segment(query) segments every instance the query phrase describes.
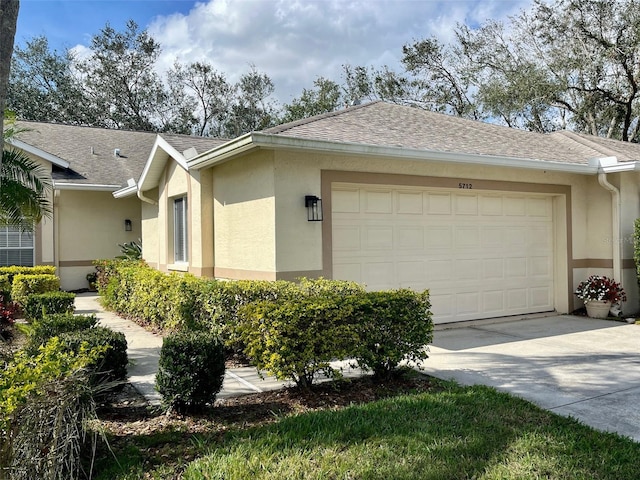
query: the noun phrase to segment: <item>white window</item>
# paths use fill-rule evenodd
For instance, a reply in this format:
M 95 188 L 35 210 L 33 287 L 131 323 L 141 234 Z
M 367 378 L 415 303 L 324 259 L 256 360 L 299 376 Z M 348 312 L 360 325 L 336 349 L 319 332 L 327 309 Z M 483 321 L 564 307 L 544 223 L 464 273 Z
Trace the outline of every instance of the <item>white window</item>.
M 0 226 L 0 266 L 9 266 L 13 265 L 24 266 L 34 266 L 34 236 L 32 232 L 24 231 L 17 227 L 13 226 Z
M 187 246 L 188 242 L 187 231 L 187 198 L 183 197 L 174 199 L 174 262 L 188 262 L 188 251 Z

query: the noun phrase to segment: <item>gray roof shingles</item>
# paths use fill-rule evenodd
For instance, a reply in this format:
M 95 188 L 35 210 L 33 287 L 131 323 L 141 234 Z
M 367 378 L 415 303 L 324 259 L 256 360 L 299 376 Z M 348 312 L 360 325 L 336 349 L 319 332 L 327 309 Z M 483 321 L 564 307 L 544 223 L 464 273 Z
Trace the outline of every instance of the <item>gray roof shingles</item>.
M 273 127 L 261 133 L 305 139 L 431 151 L 586 164 L 590 158 L 616 156 L 619 161 L 640 161 L 640 145 L 565 131 L 541 134 L 378 101 Z M 156 133 L 106 129 L 36 122 L 19 122 L 18 127 L 27 129 L 17 135 L 17 139 L 69 162 L 70 167 L 66 169 L 55 167 L 52 175 L 55 182 L 126 186 L 129 178 L 138 180 L 149 157 L 156 138 Z M 225 143 L 227 139 L 170 134 L 159 134 L 180 153 L 190 148 L 202 153 Z M 121 156 L 113 155 L 117 148 Z
M 25 130 L 16 135 L 17 139 L 68 162 L 71 166 L 67 169 L 55 167 L 52 173 L 54 181 L 64 183 L 126 186 L 128 178 L 138 180 L 148 159 L 157 136 L 157 133 L 96 128 L 37 122 L 21 122 L 16 125 Z M 160 134 L 164 139 L 181 153 L 188 148 L 194 147 L 201 153 L 225 142 L 225 139 L 194 137 L 186 135 Z M 120 152 L 120 157 L 113 154 L 117 148 Z
M 266 129 L 264 133 L 300 138 L 432 151 L 528 159 L 569 163 L 587 163 L 590 158 L 616 155 L 620 161 L 640 160 L 640 145 L 562 131 L 549 134 L 535 133 L 395 104 L 378 101 Z

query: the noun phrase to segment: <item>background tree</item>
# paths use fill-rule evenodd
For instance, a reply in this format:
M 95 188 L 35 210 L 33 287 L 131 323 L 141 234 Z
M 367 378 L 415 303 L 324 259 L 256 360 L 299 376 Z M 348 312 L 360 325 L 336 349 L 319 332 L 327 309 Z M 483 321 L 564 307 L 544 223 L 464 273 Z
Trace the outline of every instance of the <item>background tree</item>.
M 88 97 L 89 103 L 86 107 L 91 110 L 94 118 L 93 125 L 111 128 L 151 131 L 158 130 L 157 121 L 161 114 L 165 92 L 161 81 L 154 68 L 160 52 L 160 46 L 146 31 L 138 32 L 138 26 L 133 20 L 129 20 L 123 32 L 118 32 L 108 24 L 99 33 L 92 38 L 90 56 L 75 65 L 81 75 L 82 83 Z
M 339 85 L 333 81 L 319 76 L 314 82 L 314 89 L 303 89 L 301 96 L 292 100 L 291 104 L 285 104 L 283 107 L 283 114 L 282 121 L 288 122 L 297 120 L 324 113 L 333 112 L 345 104 Z
M 50 50 L 47 37 L 41 36 L 26 42 L 24 47 L 17 45 L 14 51 L 8 95 L 8 107 L 23 120 L 48 121 L 81 124 L 92 124 L 92 119 L 87 115 L 86 104 L 82 86 L 72 71 L 75 56 L 68 50 L 63 54 Z
M 0 0 L 0 132 L 4 131 L 4 111 L 5 111 L 12 56 L 19 9 L 19 0 Z M 0 137 L 0 152 L 4 150 L 4 139 Z
M 224 74 L 215 70 L 212 65 L 204 62 L 196 62 L 185 65 L 176 62 L 173 68 L 168 74 L 168 81 L 173 91 L 182 92 L 194 115 L 194 134 L 201 136 L 222 136 L 225 123 L 228 119 L 235 88 L 227 80 Z
M 253 65 L 250 71 L 242 75 L 236 86 L 237 92 L 230 110 L 230 115 L 224 129 L 224 135 L 233 138 L 248 132 L 265 129 L 277 123 L 277 112 L 276 105 L 268 99 L 274 93 L 274 85 L 271 79 L 264 73 L 259 72 Z

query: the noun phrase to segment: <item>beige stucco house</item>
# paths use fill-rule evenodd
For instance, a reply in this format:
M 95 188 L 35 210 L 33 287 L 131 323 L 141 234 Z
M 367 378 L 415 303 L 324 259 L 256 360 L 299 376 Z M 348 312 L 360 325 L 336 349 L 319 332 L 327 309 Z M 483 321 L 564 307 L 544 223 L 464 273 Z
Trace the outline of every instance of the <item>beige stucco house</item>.
M 579 281 L 594 273 L 607 274 L 623 282 L 629 297 L 624 311 L 635 312 L 639 307 L 632 247 L 633 221 L 640 216 L 640 146 L 563 131 L 547 135 L 527 132 L 382 102 L 375 102 L 245 135 L 205 151 L 199 149 L 170 151 L 156 144 L 137 182 L 115 194 L 124 201 L 141 198 L 143 255 L 149 264 L 163 271 L 178 271 L 229 279 L 294 279 L 300 276 L 355 280 L 373 289 L 403 288 L 430 289 L 435 322 L 449 322 L 552 311 L 569 312 L 580 305 L 572 292 Z
M 220 143 L 218 139 L 195 139 L 185 136 L 84 127 L 35 122 L 18 122 L 17 126 L 22 132 L 8 142 L 14 147 L 21 150 L 45 167 L 50 173 L 53 186 L 52 198 L 53 214 L 37 225 L 33 235 L 17 232 L 7 227 L 0 228 L 0 264 L 20 264 L 24 265 L 43 264 L 56 266 L 63 290 L 73 290 L 88 287 L 86 274 L 94 270 L 93 261 L 102 258 L 112 258 L 122 253 L 119 244 L 141 239 L 141 201 L 135 196 L 120 199 L 114 198 L 113 193 L 127 187 L 130 178 L 139 178 L 152 150 L 158 143 L 178 157 L 175 147 L 181 148 L 187 138 L 190 147 L 201 145 L 202 152 Z

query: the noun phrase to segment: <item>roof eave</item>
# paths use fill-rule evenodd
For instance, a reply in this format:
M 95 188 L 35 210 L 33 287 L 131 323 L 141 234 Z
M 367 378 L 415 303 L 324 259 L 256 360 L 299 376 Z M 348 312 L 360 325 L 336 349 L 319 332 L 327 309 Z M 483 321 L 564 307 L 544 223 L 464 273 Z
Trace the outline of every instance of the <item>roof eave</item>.
M 7 143 L 15 147 L 45 160 L 61 168 L 69 168 L 70 164 L 69 162 L 55 155 L 49 153 L 25 142 L 14 138 L 7 139 Z
M 225 161 L 234 156 L 254 148 L 273 148 L 310 150 L 353 155 L 379 156 L 422 161 L 441 161 L 489 166 L 497 166 L 585 174 L 594 174 L 598 173 L 598 167 L 585 164 L 501 156 L 494 156 L 483 154 L 458 153 L 400 147 L 306 139 L 257 132 L 253 132 L 202 154 L 188 162 L 189 168 L 200 169 L 212 166 Z
M 174 159 L 183 169 L 188 170 L 187 159 L 164 139 L 159 134 L 156 139 L 138 182 L 138 190 L 143 191 L 148 190 L 157 186 L 158 180 L 166 162 L 166 156 L 170 157 Z M 159 155 L 160 151 L 164 152 L 167 156 Z

